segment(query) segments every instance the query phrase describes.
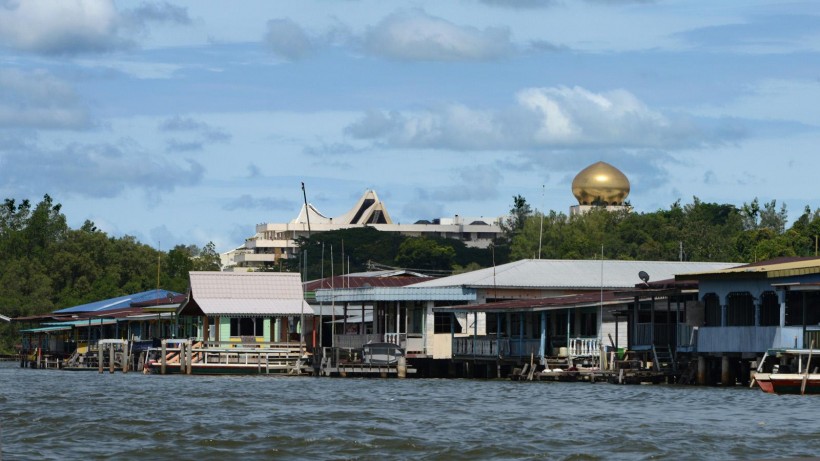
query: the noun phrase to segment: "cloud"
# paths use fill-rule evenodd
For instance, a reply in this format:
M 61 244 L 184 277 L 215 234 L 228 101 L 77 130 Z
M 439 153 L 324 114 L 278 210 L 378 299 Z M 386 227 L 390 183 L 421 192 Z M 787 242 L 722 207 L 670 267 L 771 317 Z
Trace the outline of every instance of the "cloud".
M 426 195 L 435 200 L 439 200 L 447 202 L 479 200 L 479 201 L 497 198 L 499 194 L 498 187 L 502 181 L 502 177 L 497 168 L 485 165 L 479 166 L 467 167 L 454 172 L 454 177 L 458 179 L 452 184 L 444 187 L 434 188 Z
M 743 136 L 742 126 L 720 120 L 704 120 L 680 114 L 665 114 L 648 107 L 630 92 L 620 89 L 598 93 L 579 87 L 528 88 L 519 91 L 516 96 L 516 104 L 504 110 L 492 111 L 474 109 L 461 105 L 452 105 L 424 112 L 395 112 L 371 111 L 346 128 L 346 133 L 354 138 L 371 140 L 384 148 L 425 148 L 466 150 L 553 149 L 593 149 L 607 148 L 630 149 L 675 149 L 714 146 Z
M 0 4 L 0 44 L 20 50 L 49 55 L 67 55 L 108 52 L 133 46 L 133 34 L 144 34 L 149 23 L 190 24 L 187 9 L 171 5 L 166 2 L 144 3 L 132 10 L 118 12 L 112 0 L 70 0 L 48 1 L 21 0 L 17 1 L 5 1 Z
M 230 141 L 232 137 L 229 133 L 220 128 L 214 127 L 204 122 L 199 121 L 189 117 L 176 116 L 160 122 L 158 129 L 163 132 L 184 133 L 191 135 L 194 139 L 181 140 L 176 138 L 172 138 L 167 141 L 166 151 L 191 151 L 202 150 L 206 143 L 226 143 Z
M 245 194 L 224 204 L 222 208 L 225 210 L 250 209 L 271 210 L 277 210 L 288 211 L 298 207 L 298 203 L 293 201 L 281 199 L 269 198 L 255 198 L 248 194 Z
M 129 23 L 133 27 L 144 28 L 150 23 L 160 23 L 184 25 L 190 25 L 192 22 L 188 14 L 187 8 L 174 5 L 167 2 L 145 2 L 136 8 L 123 13 L 123 22 Z
M 525 9 L 536 8 L 540 8 L 553 6 L 559 3 L 557 0 L 479 0 L 480 2 L 491 6 L 515 8 Z
M 282 58 L 293 61 L 299 60 L 313 53 L 315 46 L 311 39 L 300 25 L 288 19 L 274 19 L 267 22 L 267 31 L 264 37 L 264 42 L 273 53 Z
M 394 59 L 416 61 L 478 61 L 499 59 L 508 55 L 514 48 L 511 42 L 509 28 L 487 28 L 483 30 L 467 26 L 459 26 L 443 19 L 431 16 L 420 10 L 392 13 L 369 30 L 364 38 L 365 49 L 376 55 Z
M 55 2 L 47 2 L 22 0 L 17 2 L 5 2 L 0 9 L 0 42 L 22 50 L 48 54 L 72 54 L 80 52 L 98 52 L 109 51 L 123 46 L 123 41 L 116 35 L 117 31 L 118 16 L 112 0 L 62 0 Z
M 354 146 L 347 143 L 330 143 L 328 144 L 323 144 L 316 146 L 306 146 L 303 150 L 304 153 L 311 156 L 322 157 L 335 157 L 344 155 L 361 153 L 366 151 L 369 149 Z
M 98 198 L 115 197 L 129 190 L 140 189 L 148 193 L 169 192 L 179 187 L 196 185 L 201 182 L 205 169 L 195 161 L 188 160 L 184 166 L 160 156 L 152 156 L 131 142 L 123 141 L 119 143 L 81 144 L 75 143 L 59 148 L 47 148 L 30 144 L 0 151 L 0 183 L 6 188 L 30 195 L 38 194 L 45 189 L 59 194 Z
M 248 178 L 257 178 L 261 177 L 261 171 L 258 165 L 254 164 L 255 163 L 251 163 L 247 165 L 248 173 Z
M 820 16 L 808 14 L 753 16 L 738 22 L 697 28 L 674 35 L 684 39 L 694 45 L 714 51 L 719 50 L 729 50 L 758 53 L 792 53 L 799 50 L 809 50 L 816 51 L 820 48 L 818 40 L 818 23 L 820 23 Z
M 43 71 L 22 71 L 14 69 L 0 69 L 0 129 L 9 128 L 70 129 L 78 129 L 87 128 L 90 124 L 90 118 L 84 107 L 80 104 L 78 96 L 71 85 Z

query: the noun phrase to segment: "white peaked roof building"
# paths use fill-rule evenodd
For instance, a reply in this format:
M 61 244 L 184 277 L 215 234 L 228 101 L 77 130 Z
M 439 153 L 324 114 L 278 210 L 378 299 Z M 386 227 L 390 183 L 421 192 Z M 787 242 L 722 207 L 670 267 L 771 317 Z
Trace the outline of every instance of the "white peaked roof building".
M 639 273 L 644 272 L 653 280 L 665 280 L 674 278 L 678 274 L 722 270 L 737 266 L 737 263 L 609 260 L 544 260 L 525 259 L 497 266 L 417 283 L 410 287 L 426 288 L 459 286 L 489 290 L 494 288 L 507 290 L 512 289 L 538 289 L 552 292 L 561 290 L 578 291 L 597 289 L 611 290 L 631 288 L 640 283 Z
M 282 259 L 292 258 L 298 250 L 296 239 L 315 233 L 352 228 L 371 227 L 383 232 L 395 232 L 408 236 L 425 236 L 457 239 L 472 247 L 486 248 L 497 237 L 502 233 L 500 223 L 503 218 L 465 218 L 457 215 L 452 218 L 442 218 L 429 221 L 422 220 L 412 224 L 395 223 L 387 210 L 385 203 L 381 201 L 375 191 L 367 190 L 350 210 L 338 217 L 327 217 L 310 204 L 302 206 L 296 218 L 287 223 L 265 223 L 257 225 L 255 235 L 246 239 L 244 246 L 222 254 L 222 267 L 228 271 L 251 271 L 274 266 Z
M 314 313 L 309 305 L 304 301 L 302 284 L 299 273 L 269 272 L 245 273 L 190 271 L 190 290 L 188 299 L 179 310 L 179 315 L 186 315 L 216 317 L 222 316 L 233 317 L 258 317 L 295 316 Z

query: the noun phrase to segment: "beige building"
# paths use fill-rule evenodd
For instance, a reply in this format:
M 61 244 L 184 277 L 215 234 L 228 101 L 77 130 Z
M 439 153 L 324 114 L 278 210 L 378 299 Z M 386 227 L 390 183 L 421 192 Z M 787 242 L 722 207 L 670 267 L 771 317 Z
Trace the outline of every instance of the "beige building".
M 502 233 L 500 225 L 502 217 L 484 218 L 467 218 L 456 215 L 452 218 L 441 218 L 430 221 L 421 220 L 411 224 L 400 224 L 393 221 L 385 205 L 373 190 L 367 190 L 349 211 L 337 217 L 327 217 L 310 204 L 303 205 L 296 218 L 288 223 L 263 223 L 257 225 L 255 234 L 251 237 L 247 238 L 243 246 L 222 254 L 222 264 L 225 271 L 252 271 L 275 265 L 281 260 L 294 257 L 298 250 L 296 239 L 315 233 L 352 228 L 371 227 L 384 232 L 396 232 L 406 236 L 448 238 L 460 240 L 470 247 L 486 248 L 497 237 Z

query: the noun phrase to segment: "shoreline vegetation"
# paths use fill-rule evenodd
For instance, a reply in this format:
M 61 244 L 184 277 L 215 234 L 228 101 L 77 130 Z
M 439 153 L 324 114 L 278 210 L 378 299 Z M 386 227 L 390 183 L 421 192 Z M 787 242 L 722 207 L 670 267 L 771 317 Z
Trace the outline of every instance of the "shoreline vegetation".
M 305 271 L 304 280 L 318 279 L 323 274 L 365 271 L 372 262 L 440 275 L 467 271 L 527 258 L 558 259 L 598 259 L 603 245 L 605 259 L 631 260 L 729 262 L 752 262 L 784 256 L 815 256 L 820 232 L 820 211 L 807 208 L 788 226 L 788 214 L 784 204 L 778 208 L 776 200 L 761 204 L 757 198 L 740 206 L 704 202 L 694 196 L 692 202 L 684 205 L 679 199 L 668 208 L 650 212 L 592 210 L 586 214 L 570 216 L 562 212 L 533 210 L 523 197 L 516 195 L 504 226 L 504 236 L 487 249 L 470 248 L 458 240 L 408 237 L 365 228 L 324 232 L 299 241 L 307 262 L 298 258 L 269 270 L 298 272 Z M 48 313 L 57 309 L 160 287 L 185 293 L 190 270 L 220 270 L 219 254 L 211 241 L 203 247 L 179 244 L 167 251 L 160 251 L 129 236 L 111 237 L 87 219 L 77 230 L 69 227 L 61 205 L 46 194 L 36 205 L 27 200 L 6 199 L 0 206 L 0 314 L 11 318 Z M 0 322 L 0 354 L 14 354 L 14 344 L 19 340 L 16 323 Z M 322 259 L 322 248 L 344 249 L 346 261 L 338 258 L 334 269 L 328 252 Z

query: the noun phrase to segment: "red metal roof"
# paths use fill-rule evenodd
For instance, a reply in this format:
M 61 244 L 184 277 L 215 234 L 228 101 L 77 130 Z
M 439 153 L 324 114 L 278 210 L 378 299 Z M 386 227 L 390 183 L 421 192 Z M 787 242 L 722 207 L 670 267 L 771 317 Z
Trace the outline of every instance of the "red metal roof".
M 426 277 L 407 276 L 385 277 L 351 276 L 334 276 L 336 277 L 322 279 L 308 282 L 304 286 L 304 291 L 314 291 L 318 289 L 329 289 L 334 288 L 338 289 L 347 288 L 378 287 L 400 287 L 431 279 Z
M 564 296 L 546 298 L 524 299 L 504 301 L 481 304 L 473 304 L 453 306 L 441 308 L 434 308 L 434 310 L 446 310 L 469 311 L 483 312 L 494 311 L 512 311 L 545 310 L 576 307 L 587 305 L 594 305 L 602 302 L 605 304 L 613 304 L 628 303 L 634 301 L 634 298 L 630 296 L 617 296 L 613 291 L 604 291 L 603 293 L 597 292 L 593 292 Z

